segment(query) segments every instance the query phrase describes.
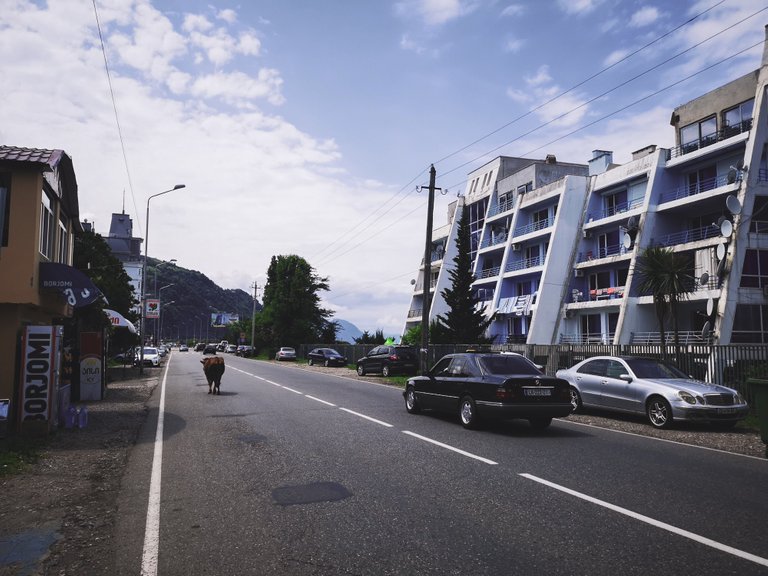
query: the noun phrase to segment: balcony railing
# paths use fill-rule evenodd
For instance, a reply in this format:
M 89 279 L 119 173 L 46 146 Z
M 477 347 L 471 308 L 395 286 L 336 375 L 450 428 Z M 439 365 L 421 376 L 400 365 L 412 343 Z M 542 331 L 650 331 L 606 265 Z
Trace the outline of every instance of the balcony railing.
M 732 126 L 727 126 L 716 132 L 703 137 L 697 141 L 685 144 L 669 149 L 667 153 L 667 160 L 687 154 L 699 149 L 706 147 L 744 132 L 748 132 L 752 126 L 752 118 Z
M 719 236 L 721 232 L 719 226 L 710 225 L 699 228 L 687 230 L 668 235 L 656 241 L 656 244 L 663 246 L 673 246 L 707 239 Z
M 702 337 L 702 332 L 698 331 L 679 331 L 678 334 L 680 344 L 693 344 L 710 343 L 712 340 L 712 334 Z M 659 332 L 633 332 L 631 335 L 630 344 L 661 344 L 661 336 Z M 665 343 L 670 345 L 675 343 L 673 330 L 665 333 Z
M 510 199 L 503 202 L 499 202 L 492 205 L 489 209 L 488 213 L 488 217 L 494 216 L 498 214 L 512 210 L 514 207 L 514 199 Z
M 540 256 L 534 256 L 536 257 L 526 258 L 511 262 L 509 262 L 505 270 L 507 272 L 512 272 L 525 269 L 543 265 L 543 258 Z
M 420 309 L 412 309 L 408 311 L 408 318 L 422 317 L 422 310 Z
M 500 266 L 492 267 L 493 268 L 483 269 L 480 273 L 480 279 L 491 278 L 499 275 L 500 271 Z
M 750 232 L 762 234 L 768 234 L 768 221 L 757 221 L 753 220 L 750 224 Z
M 506 232 L 493 232 L 489 235 L 486 235 L 483 240 L 480 247 L 481 249 L 500 244 L 504 243 L 506 241 L 508 236 Z
M 768 181 L 768 169 L 764 169 L 760 168 L 758 172 L 758 181 Z
M 604 333 L 597 332 L 595 333 L 590 333 L 570 335 L 560 334 L 560 343 L 565 344 L 613 344 L 614 333 L 610 332 Z
M 518 228 L 514 236 L 519 236 L 527 234 L 547 228 L 554 224 L 554 218 L 546 218 L 548 219 L 539 220 L 525 226 Z
M 615 245 L 600 247 L 595 250 L 589 250 L 583 253 L 579 253 L 577 261 L 579 262 L 583 262 L 605 257 L 618 255 L 626 253 L 627 251 L 622 244 L 617 244 Z
M 588 220 L 597 220 L 610 217 L 633 209 L 642 205 L 644 201 L 644 197 L 641 197 L 636 199 L 613 206 L 604 210 L 588 214 Z
M 729 184 L 727 175 L 725 175 L 702 180 L 695 184 L 680 187 L 671 191 L 660 194 L 660 203 L 664 203 L 699 194 L 705 192 L 710 191 L 725 185 Z

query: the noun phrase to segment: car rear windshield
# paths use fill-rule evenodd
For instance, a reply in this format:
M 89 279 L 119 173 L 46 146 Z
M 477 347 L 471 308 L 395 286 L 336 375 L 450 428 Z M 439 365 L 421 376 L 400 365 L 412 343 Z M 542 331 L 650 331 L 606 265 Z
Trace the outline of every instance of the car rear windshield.
M 541 375 L 541 372 L 529 361 L 525 358 L 520 356 L 504 355 L 496 356 L 483 356 L 478 359 L 485 372 L 498 375 Z

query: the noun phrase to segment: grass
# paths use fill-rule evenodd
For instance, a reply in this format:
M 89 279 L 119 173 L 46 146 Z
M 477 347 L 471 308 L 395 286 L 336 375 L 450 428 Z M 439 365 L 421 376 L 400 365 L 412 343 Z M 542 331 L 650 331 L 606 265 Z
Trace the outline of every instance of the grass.
M 46 443 L 46 439 L 32 439 L 20 437 L 0 439 L 0 477 L 13 475 L 21 471 L 28 465 L 37 462 Z

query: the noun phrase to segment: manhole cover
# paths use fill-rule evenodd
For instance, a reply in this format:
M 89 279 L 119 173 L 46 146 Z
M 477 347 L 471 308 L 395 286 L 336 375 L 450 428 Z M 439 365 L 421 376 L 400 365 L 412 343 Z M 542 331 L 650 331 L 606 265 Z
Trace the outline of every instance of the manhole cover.
M 272 491 L 272 496 L 276 503 L 283 506 L 301 504 L 307 504 L 321 502 L 329 502 L 342 500 L 352 495 L 345 487 L 340 484 L 333 482 L 318 482 L 303 485 L 279 487 Z

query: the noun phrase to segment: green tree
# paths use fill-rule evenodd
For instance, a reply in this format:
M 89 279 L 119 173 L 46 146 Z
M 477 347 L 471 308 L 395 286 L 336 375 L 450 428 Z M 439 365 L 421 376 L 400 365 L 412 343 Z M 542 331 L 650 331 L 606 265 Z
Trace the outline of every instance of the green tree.
M 636 271 L 639 278 L 638 289 L 641 294 L 649 294 L 653 296 L 656 314 L 659 328 L 663 354 L 666 358 L 666 331 L 665 327 L 667 319 L 671 319 L 674 338 L 675 349 L 679 351 L 679 338 L 678 307 L 680 302 L 687 298 L 694 285 L 694 277 L 690 273 L 691 267 L 688 259 L 682 254 L 662 246 L 650 246 L 637 258 Z
M 281 255 L 272 257 L 267 274 L 267 281 L 264 289 L 263 306 L 260 321 L 261 336 L 273 347 L 286 346 L 298 347 L 301 343 L 316 342 L 329 335 L 332 311 L 321 308 L 319 292 L 329 290 L 327 278 L 320 278 L 305 259 L 295 255 Z
M 355 343 L 363 345 L 379 345 L 384 344 L 386 339 L 384 335 L 383 330 L 377 330 L 372 336 L 366 329 L 361 336 L 355 339 Z
M 469 222 L 469 213 L 468 209 L 463 209 L 459 222 L 456 240 L 457 255 L 453 259 L 454 266 L 449 272 L 452 287 L 444 289 L 441 293 L 449 309 L 445 316 L 438 314 L 437 319 L 439 326 L 445 330 L 445 337 L 448 343 L 489 343 L 485 333 L 493 318 L 486 318 L 484 308 L 478 310 L 476 297 L 472 287 L 475 278 L 472 272 L 470 227 Z

